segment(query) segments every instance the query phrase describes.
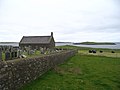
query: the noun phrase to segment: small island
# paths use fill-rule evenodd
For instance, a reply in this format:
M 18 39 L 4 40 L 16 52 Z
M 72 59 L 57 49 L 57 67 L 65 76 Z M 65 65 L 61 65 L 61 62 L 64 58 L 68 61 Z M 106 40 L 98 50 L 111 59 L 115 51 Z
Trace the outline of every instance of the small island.
M 80 43 L 72 43 L 75 45 L 81 45 L 79 44 L 86 45 L 117 45 L 115 43 L 109 42 L 82 42 Z

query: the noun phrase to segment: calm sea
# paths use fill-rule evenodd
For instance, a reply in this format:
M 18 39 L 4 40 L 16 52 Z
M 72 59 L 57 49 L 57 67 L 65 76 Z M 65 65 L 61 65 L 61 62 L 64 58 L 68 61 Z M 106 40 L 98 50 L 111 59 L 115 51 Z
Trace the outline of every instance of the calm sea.
M 19 43 L 15 42 L 17 43 L 0 43 L 0 46 L 19 46 Z
M 56 47 L 57 46 L 70 45 L 83 47 L 87 47 L 98 48 L 103 48 L 116 49 L 120 49 L 120 42 L 118 43 L 115 44 L 117 45 L 74 45 L 71 43 L 56 43 Z M 0 45 L 14 46 L 19 46 L 19 43 L 8 43 L 10 44 L 6 43 L 0 43 Z
M 115 49 L 120 49 L 120 43 L 116 43 L 116 45 L 74 45 L 74 46 L 87 47 L 98 48 L 102 48 Z
M 115 49 L 120 49 L 120 43 L 116 43 L 116 45 L 74 45 L 71 43 L 56 43 L 56 46 L 69 45 L 78 46 L 83 47 L 87 47 L 98 48 L 102 48 Z

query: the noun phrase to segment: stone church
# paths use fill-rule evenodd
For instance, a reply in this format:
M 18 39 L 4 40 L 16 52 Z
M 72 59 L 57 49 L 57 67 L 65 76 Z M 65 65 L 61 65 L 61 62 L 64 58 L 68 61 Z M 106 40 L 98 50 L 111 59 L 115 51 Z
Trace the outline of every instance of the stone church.
M 22 49 L 26 47 L 30 47 L 32 49 L 40 49 L 41 47 L 44 48 L 54 48 L 55 46 L 55 41 L 53 36 L 53 32 L 52 31 L 50 36 L 23 36 L 19 44 L 19 45 Z

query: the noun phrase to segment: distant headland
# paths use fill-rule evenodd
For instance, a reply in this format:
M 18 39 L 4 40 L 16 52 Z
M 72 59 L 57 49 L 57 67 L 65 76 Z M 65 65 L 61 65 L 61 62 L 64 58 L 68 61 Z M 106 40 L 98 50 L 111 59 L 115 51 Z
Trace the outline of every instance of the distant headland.
M 80 43 L 74 43 L 72 44 L 78 45 L 82 44 L 83 45 L 117 45 L 115 43 L 109 42 L 82 42 Z

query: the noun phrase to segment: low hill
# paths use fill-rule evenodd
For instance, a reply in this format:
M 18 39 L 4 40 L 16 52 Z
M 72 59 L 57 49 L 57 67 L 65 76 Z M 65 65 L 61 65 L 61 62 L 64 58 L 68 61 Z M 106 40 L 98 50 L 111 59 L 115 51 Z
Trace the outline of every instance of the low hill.
M 115 43 L 109 42 L 83 42 L 81 43 L 72 43 L 78 45 L 80 44 L 87 45 L 117 45 Z

